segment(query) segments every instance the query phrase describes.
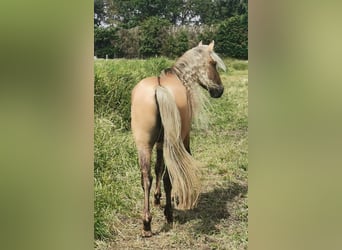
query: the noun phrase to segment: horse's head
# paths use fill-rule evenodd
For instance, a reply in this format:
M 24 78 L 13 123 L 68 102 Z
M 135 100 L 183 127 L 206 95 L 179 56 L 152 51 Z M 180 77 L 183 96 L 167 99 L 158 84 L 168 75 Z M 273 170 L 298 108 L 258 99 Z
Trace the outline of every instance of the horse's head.
M 204 74 L 199 78 L 199 83 L 203 88 L 207 89 L 211 97 L 215 98 L 219 98 L 223 94 L 224 88 L 220 76 L 218 72 L 218 67 L 224 70 L 227 70 L 222 60 L 214 51 L 214 40 L 208 45 L 202 45 L 201 41 L 196 48 L 199 50 L 203 57 L 203 63 L 205 70 Z
M 173 67 L 174 72 L 175 72 L 184 85 L 189 87 L 190 90 L 193 84 L 198 84 L 204 88 L 209 92 L 211 97 L 215 98 L 219 98 L 223 94 L 224 88 L 220 77 L 218 72 L 218 68 L 226 70 L 224 63 L 220 57 L 214 52 L 214 40 L 208 45 L 203 45 L 201 41 L 197 46 L 189 50 L 182 55 L 175 63 Z

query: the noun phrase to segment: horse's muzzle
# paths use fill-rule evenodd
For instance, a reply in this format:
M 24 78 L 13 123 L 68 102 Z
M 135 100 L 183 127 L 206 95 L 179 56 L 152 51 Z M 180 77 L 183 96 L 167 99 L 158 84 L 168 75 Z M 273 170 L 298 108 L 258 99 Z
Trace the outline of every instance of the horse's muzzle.
M 224 87 L 219 87 L 221 88 L 215 88 L 209 89 L 209 93 L 212 98 L 217 98 L 221 97 L 224 91 Z

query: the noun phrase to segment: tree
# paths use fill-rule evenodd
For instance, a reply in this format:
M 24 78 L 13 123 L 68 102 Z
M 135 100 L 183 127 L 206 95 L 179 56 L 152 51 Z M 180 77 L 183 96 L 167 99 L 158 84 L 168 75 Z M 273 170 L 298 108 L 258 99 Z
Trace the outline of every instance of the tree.
M 159 55 L 165 55 L 173 58 L 178 56 L 190 47 L 196 45 L 201 39 L 205 44 L 214 39 L 217 43 L 216 50 L 225 55 L 244 59 L 248 57 L 248 0 L 171 0 L 167 1 L 161 0 L 94 0 L 94 26 L 95 54 L 99 57 L 112 56 L 135 57 L 147 57 Z M 169 25 L 178 26 L 174 29 L 168 29 Z
M 94 26 L 100 26 L 105 20 L 106 13 L 105 12 L 105 5 L 104 0 L 94 0 Z
M 214 0 L 210 1 L 206 0 L 196 0 L 194 7 L 196 13 L 200 18 L 199 22 L 203 24 L 212 24 L 220 22 L 229 18 L 236 15 L 242 15 L 248 12 L 247 5 L 248 7 L 248 0 Z
M 162 46 L 162 41 L 166 36 L 166 29 L 170 24 L 167 20 L 156 17 L 151 17 L 144 21 L 141 25 L 140 48 L 139 50 L 141 55 L 145 57 L 149 57 L 153 56 L 160 55 Z
M 180 31 L 173 33 L 171 31 L 163 41 L 161 51 L 162 55 L 166 56 L 170 58 L 176 58 L 180 56 L 186 51 L 189 49 L 189 44 L 188 33 L 184 30 L 180 30 Z
M 117 56 L 120 52 L 118 45 L 113 44 L 113 41 L 118 40 L 117 32 L 118 30 L 117 28 L 113 28 L 95 27 L 94 32 L 94 55 L 100 58 L 105 58 L 107 54 L 109 58 L 114 58 L 114 56 Z
M 170 18 L 168 14 L 165 14 L 169 11 L 172 11 L 173 9 L 168 7 L 176 0 L 167 1 L 161 0 L 151 0 L 147 1 L 143 0 L 129 0 L 131 1 L 123 0 L 111 0 L 109 3 L 108 12 L 111 22 L 118 26 L 128 29 L 139 25 L 150 17 L 153 16 L 157 16 L 164 19 Z
M 228 19 L 220 24 L 217 31 L 216 38 L 217 44 L 216 51 L 227 56 L 242 59 L 248 59 L 248 18 L 246 14 L 241 16 L 235 16 Z

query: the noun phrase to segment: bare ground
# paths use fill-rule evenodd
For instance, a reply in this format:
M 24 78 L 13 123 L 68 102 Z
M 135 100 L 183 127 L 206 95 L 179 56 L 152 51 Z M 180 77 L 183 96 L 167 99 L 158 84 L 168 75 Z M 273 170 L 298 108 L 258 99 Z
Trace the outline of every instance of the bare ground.
M 234 182 L 222 181 L 222 176 L 210 176 L 204 183 L 203 187 L 205 191 L 201 193 L 198 205 L 195 209 L 188 211 L 184 211 L 174 210 L 174 221 L 173 225 L 167 224 L 164 218 L 162 207 L 152 207 L 152 226 L 153 236 L 150 238 L 144 238 L 139 235 L 142 228 L 140 216 L 133 218 L 120 218 L 121 225 L 117 226 L 117 235 L 114 241 L 109 243 L 96 242 L 98 249 L 247 249 L 247 226 L 248 220 L 247 216 L 248 212 L 247 201 L 247 183 L 242 181 L 238 182 Z M 136 207 L 142 207 L 142 203 Z

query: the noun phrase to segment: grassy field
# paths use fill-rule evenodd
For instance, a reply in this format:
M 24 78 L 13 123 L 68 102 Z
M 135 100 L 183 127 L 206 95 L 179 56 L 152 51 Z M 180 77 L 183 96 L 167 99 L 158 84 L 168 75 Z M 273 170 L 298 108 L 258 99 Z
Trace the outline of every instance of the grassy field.
M 94 172 L 95 194 L 94 235 L 96 249 L 247 249 L 248 237 L 247 227 L 248 223 L 248 184 L 247 180 L 248 162 L 248 124 L 247 119 L 248 111 L 248 62 L 229 59 L 224 60 L 229 72 L 221 72 L 221 77 L 226 90 L 220 99 L 210 99 L 211 105 L 210 124 L 208 130 L 193 130 L 191 140 L 192 155 L 203 164 L 202 190 L 197 208 L 189 211 L 174 211 L 175 222 L 172 226 L 166 225 L 162 209 L 152 206 L 151 212 L 153 217 L 152 224 L 153 238 L 144 238 L 140 237 L 141 227 L 141 216 L 143 205 L 143 194 L 140 184 L 140 173 L 137 161 L 137 155 L 129 128 L 130 91 L 139 80 L 147 76 L 158 75 L 161 70 L 171 65 L 173 61 L 163 58 L 156 58 L 147 60 L 95 60 L 95 155 Z M 154 184 L 150 193 L 154 193 Z

